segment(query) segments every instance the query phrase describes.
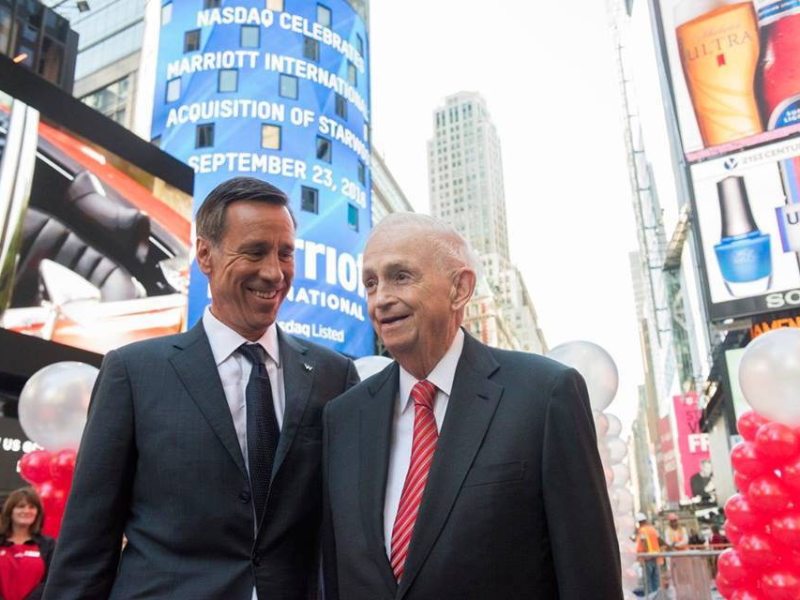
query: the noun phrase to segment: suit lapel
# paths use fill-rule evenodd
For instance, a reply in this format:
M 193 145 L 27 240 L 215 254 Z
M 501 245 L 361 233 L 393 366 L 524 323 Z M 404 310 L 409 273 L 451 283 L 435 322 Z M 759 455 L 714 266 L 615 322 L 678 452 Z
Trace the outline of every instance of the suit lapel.
M 308 403 L 315 373 L 314 366 L 307 357 L 307 348 L 298 341 L 286 335 L 278 328 L 279 350 L 282 364 L 285 404 L 284 417 L 272 472 L 272 481 L 280 468 L 291 446 Z
M 393 412 L 399 384 L 399 368 L 396 362 L 385 369 L 368 389 L 370 395 L 362 401 L 360 413 L 359 434 L 359 496 L 361 507 L 362 521 L 370 552 L 374 558 L 392 596 L 397 591 L 397 584 L 386 552 L 383 533 L 383 515 L 390 449 Z
M 503 391 L 503 387 L 487 379 L 499 367 L 488 348 L 466 334 L 463 350 L 456 371 L 450 398 L 422 502 L 415 526 L 404 571 L 396 597 L 400 599 L 407 593 L 442 530 L 467 474 L 482 443 Z
M 233 422 L 211 349 L 201 320 L 193 328 L 178 338 L 174 346 L 181 351 L 172 356 L 169 360 L 184 386 L 212 429 L 235 463 L 246 477 L 247 473 Z

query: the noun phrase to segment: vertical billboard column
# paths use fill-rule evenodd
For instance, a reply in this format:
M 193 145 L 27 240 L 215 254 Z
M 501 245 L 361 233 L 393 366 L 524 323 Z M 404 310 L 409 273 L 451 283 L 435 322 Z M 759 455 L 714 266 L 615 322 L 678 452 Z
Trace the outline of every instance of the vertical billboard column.
M 369 74 L 366 21 L 346 0 L 237 0 L 170 0 L 162 3 L 152 130 L 153 141 L 195 170 L 195 213 L 202 199 L 220 182 L 240 174 L 270 181 L 288 194 L 298 222 L 295 281 L 278 319 L 284 330 L 356 357 L 374 352 L 374 337 L 366 315 L 365 295 L 361 282 L 361 252 L 370 227 Z M 193 261 L 189 295 L 189 323 L 197 322 L 209 300 L 207 281 Z

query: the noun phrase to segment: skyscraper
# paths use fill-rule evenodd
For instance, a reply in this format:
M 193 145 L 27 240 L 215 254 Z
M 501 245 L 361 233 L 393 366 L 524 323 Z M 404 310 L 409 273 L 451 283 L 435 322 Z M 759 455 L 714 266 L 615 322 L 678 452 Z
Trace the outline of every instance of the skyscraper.
M 519 270 L 510 262 L 500 140 L 483 98 L 478 92 L 460 92 L 445 98 L 445 106 L 435 109 L 433 117 L 433 137 L 428 143 L 429 198 L 431 214 L 449 223 L 467 239 L 479 256 L 490 293 L 494 295 L 494 302 L 500 309 L 504 322 L 499 329 L 507 328 L 511 335 L 485 340 L 486 331 L 497 329 L 488 327 L 478 318 L 467 319 L 466 325 L 472 332 L 491 344 L 508 345 L 510 340 L 522 350 L 543 353 L 547 348 L 538 324 L 535 310 Z

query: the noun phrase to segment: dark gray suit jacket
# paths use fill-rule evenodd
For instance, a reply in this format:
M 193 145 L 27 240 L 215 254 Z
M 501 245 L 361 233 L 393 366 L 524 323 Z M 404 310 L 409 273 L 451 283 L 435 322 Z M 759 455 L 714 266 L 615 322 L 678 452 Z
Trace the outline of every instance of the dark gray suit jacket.
M 250 600 L 254 584 L 261 599 L 304 599 L 314 593 L 318 559 L 318 537 L 321 514 L 321 415 L 324 404 L 359 380 L 352 362 L 339 354 L 278 332 L 285 388 L 286 410 L 263 523 L 254 542 L 254 523 L 247 472 L 208 339 L 200 322 L 187 333 L 132 344 L 107 354 L 94 389 L 70 495 L 45 593 L 46 600 L 162 598 Z M 120 558 L 123 531 L 129 541 Z
M 383 514 L 393 412 L 398 388 L 399 367 L 396 362 L 325 406 L 323 468 L 325 487 L 325 514 L 324 539 L 327 597 L 345 600 L 469 600 L 506 599 L 617 600 L 622 597 L 619 552 L 585 384 L 579 373 L 545 357 L 488 348 L 467 334 L 400 585 L 395 582 L 384 545 Z

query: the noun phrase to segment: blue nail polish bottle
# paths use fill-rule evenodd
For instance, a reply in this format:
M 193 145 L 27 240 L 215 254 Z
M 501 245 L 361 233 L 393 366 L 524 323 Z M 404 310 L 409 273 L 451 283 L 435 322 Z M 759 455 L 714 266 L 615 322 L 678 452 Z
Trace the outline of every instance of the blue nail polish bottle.
M 748 200 L 744 179 L 740 176 L 728 176 L 717 183 L 721 220 L 721 240 L 714 247 L 721 273 L 728 291 L 733 296 L 746 296 L 766 292 L 771 284 L 772 268 L 771 270 L 770 236 L 760 231 L 755 223 Z

